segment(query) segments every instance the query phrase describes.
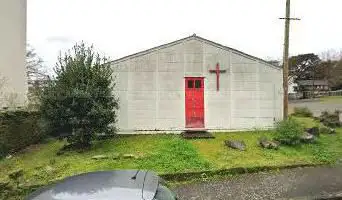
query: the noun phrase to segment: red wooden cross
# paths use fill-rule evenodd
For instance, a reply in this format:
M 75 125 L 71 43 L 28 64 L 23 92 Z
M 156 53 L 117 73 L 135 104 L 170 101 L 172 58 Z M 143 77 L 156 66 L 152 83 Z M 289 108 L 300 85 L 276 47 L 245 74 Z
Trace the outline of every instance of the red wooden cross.
M 214 70 L 209 70 L 210 73 L 216 73 L 217 85 L 216 83 L 217 87 L 217 91 L 219 91 L 219 81 L 220 73 L 224 73 L 227 71 L 225 70 L 220 70 L 219 63 L 216 64 L 216 69 Z

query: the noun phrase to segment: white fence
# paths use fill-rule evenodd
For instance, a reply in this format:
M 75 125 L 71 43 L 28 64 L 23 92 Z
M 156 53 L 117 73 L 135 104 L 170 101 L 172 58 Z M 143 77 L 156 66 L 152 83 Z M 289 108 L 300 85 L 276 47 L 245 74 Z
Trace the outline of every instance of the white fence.
M 289 95 L 289 99 L 293 100 L 296 99 L 303 99 L 314 98 L 326 96 L 342 96 L 342 90 L 337 90 L 335 91 L 307 91 L 303 92 L 291 93 Z
M 329 91 L 327 96 L 342 96 L 342 90 L 337 90 L 335 91 Z

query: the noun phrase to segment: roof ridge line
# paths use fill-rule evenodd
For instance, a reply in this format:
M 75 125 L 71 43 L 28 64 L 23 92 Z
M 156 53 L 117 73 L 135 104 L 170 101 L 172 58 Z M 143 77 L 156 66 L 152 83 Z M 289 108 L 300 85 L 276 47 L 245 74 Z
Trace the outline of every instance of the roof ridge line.
M 278 69 L 282 69 L 282 67 L 277 66 L 270 63 L 263 59 L 251 55 L 236 49 L 226 46 L 210 40 L 204 38 L 199 36 L 194 33 L 194 34 L 191 35 L 187 37 L 183 38 L 170 42 L 154 47 L 131 54 L 114 60 L 108 62 L 110 63 L 114 63 L 122 60 L 127 59 L 131 57 L 137 56 L 142 54 L 143 55 L 155 50 L 162 48 L 165 48 L 171 45 L 174 45 L 178 43 L 183 42 L 190 39 L 194 38 L 205 42 L 211 44 L 211 45 L 220 47 L 227 50 L 232 51 L 246 57 L 257 60 L 266 64 L 270 66 L 274 67 Z

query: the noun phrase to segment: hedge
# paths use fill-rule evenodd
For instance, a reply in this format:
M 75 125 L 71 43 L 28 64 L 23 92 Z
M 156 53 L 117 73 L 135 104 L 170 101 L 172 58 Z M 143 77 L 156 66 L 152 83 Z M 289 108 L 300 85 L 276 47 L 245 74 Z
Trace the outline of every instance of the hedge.
M 29 145 L 34 144 L 42 140 L 45 135 L 41 129 L 39 124 L 40 120 L 40 114 L 36 111 L 32 111 L 16 110 L 14 111 L 4 111 L 0 112 L 0 158 L 23 149 Z

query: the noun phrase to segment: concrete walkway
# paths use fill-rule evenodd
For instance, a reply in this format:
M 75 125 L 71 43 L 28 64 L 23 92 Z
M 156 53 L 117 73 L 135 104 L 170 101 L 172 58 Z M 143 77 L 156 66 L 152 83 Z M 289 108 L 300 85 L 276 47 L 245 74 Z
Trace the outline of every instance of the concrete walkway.
M 200 183 L 196 183 L 179 186 L 174 189 L 180 198 L 182 200 L 217 200 L 240 199 L 252 200 L 259 199 L 320 199 L 324 197 L 340 196 L 342 200 L 342 166 L 338 167 L 329 167 L 303 168 L 287 169 L 276 172 L 268 172 L 252 174 L 246 174 L 232 177 L 224 180 L 210 181 Z

